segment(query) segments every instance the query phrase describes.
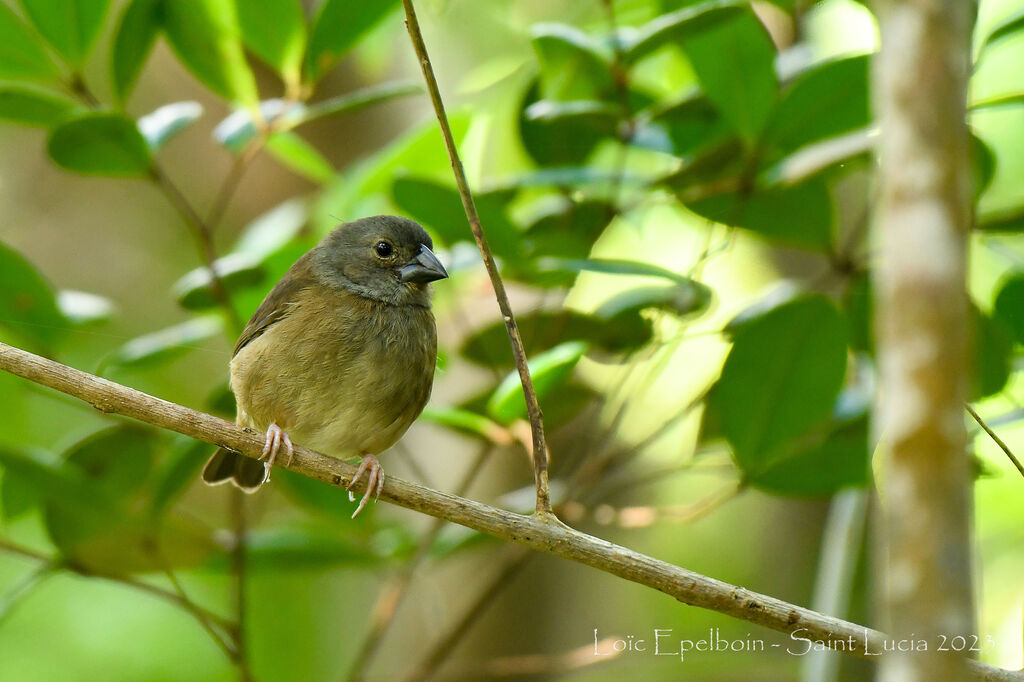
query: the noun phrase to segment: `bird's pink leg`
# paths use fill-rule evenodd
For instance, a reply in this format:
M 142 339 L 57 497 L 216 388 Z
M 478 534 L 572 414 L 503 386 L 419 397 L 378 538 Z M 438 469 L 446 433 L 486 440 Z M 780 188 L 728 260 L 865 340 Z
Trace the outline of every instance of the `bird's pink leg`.
M 282 444 L 283 442 L 287 456 L 287 465 L 291 465 L 294 455 L 294 449 L 288 434 L 283 431 L 276 423 L 272 423 L 267 430 L 265 444 L 261 454 L 260 460 L 265 460 L 265 467 L 267 474 L 266 481 L 269 481 L 270 470 L 275 463 Z
M 357 470 L 348 486 L 350 501 L 354 501 L 355 497 L 351 490 L 352 486 L 368 471 L 368 477 L 366 491 L 352 517 L 353 519 L 363 510 L 372 495 L 375 499 L 379 499 L 384 483 L 384 474 L 380 464 L 374 455 L 367 453 L 363 458 Z

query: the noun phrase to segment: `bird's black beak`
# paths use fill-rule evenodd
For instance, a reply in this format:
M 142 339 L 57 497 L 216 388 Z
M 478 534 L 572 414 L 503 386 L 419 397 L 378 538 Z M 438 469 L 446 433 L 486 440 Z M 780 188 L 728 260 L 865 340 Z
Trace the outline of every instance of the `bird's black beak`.
M 401 281 L 423 284 L 449 277 L 448 273 L 433 252 L 425 245 L 421 245 L 419 253 L 408 263 L 399 269 Z

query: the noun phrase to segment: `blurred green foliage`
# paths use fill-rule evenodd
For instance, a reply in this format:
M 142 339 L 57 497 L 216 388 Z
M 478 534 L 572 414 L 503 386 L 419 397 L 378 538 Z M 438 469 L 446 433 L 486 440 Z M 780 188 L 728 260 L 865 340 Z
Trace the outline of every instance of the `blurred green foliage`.
M 578 502 L 617 476 L 644 476 L 646 450 L 665 435 L 692 445 L 671 447 L 670 466 L 681 474 L 711 453 L 727 481 L 783 498 L 822 498 L 872 484 L 869 415 L 874 364 L 867 230 L 871 193 L 870 31 L 858 51 L 835 50 L 813 31 L 844 31 L 827 12 L 871 22 L 865 8 L 844 0 L 766 3 L 633 0 L 536 6 L 446 0 L 421 3 L 457 138 L 465 151 L 483 224 L 505 279 L 514 286 L 519 324 L 556 447 L 553 471 L 558 502 Z M 418 220 L 434 235 L 454 277 L 437 289 L 444 373 L 423 420 L 440 428 L 452 444 L 478 441 L 501 451 L 519 451 L 525 407 L 501 318 L 481 304 L 481 265 L 432 120 L 422 100 L 405 132 L 363 158 L 338 167 L 332 144 L 305 132 L 331 121 L 344 122 L 344 135 L 360 137 L 351 117 L 423 92 L 400 27 L 399 2 L 190 0 L 24 0 L 0 5 L 0 122 L 45 130 L 40 152 L 64 170 L 160 187 L 184 221 L 178 251 L 219 247 L 211 262 L 195 262 L 159 293 L 181 310 L 130 339 L 84 337 L 112 320 L 114 306 L 104 296 L 57 289 L 62 279 L 0 242 L 0 339 L 119 378 L 158 386 L 171 374 L 209 397 L 203 408 L 231 417 L 226 355 L 217 377 L 180 376 L 205 343 L 229 348 L 237 328 L 290 265 L 336 223 L 376 212 L 398 212 Z M 28 538 L 60 568 L 110 578 L 195 570 L 223 577 L 233 570 L 216 518 L 192 487 L 208 448 L 187 439 L 116 421 L 64 429 L 65 406 L 31 397 L 27 385 L 0 380 L 0 406 L 14 416 L 28 404 L 48 426 L 49 448 L 5 439 L 0 448 L 0 516 L 5 535 Z M 989 53 L 1024 48 L 1024 20 L 1010 2 L 983 1 L 971 113 L 979 219 L 971 257 L 998 277 L 974 276 L 975 397 L 1010 413 L 1003 427 L 1021 422 L 1019 356 L 1024 337 L 1024 196 L 1014 164 L 1024 140 L 991 117 L 1022 115 L 1021 74 L 985 70 Z M 284 581 L 295 571 L 383 570 L 412 558 L 420 541 L 414 520 L 374 513 L 354 524 L 336 490 L 283 471 L 273 474 L 284 512 L 251 528 L 245 549 L 253 573 Z M 205 144 L 233 159 L 223 179 L 197 164 L 187 169 L 218 189 L 206 211 L 167 179 L 171 142 L 208 118 L 209 100 L 225 111 Z M 237 232 L 225 212 L 247 167 L 264 152 L 308 184 Z M 138 112 L 135 91 L 157 75 L 147 64 L 165 49 L 207 91 L 207 104 L 168 98 L 150 111 Z M 439 561 L 495 547 L 462 531 L 437 539 L 430 554 Z M 298 677 L 257 656 L 258 679 L 317 679 L 338 660 L 308 665 Z M 687 355 L 689 375 L 671 369 L 689 332 L 716 335 L 717 347 Z M 456 24 L 466 19 L 509 24 L 516 49 Z M 652 397 L 670 419 L 662 429 L 648 416 L 642 438 L 623 427 Z M 757 658 L 707 664 L 702 679 L 721 679 Z M 702 427 L 684 439 L 670 427 L 697 407 Z M 769 677 L 789 676 L 797 662 L 779 657 L 766 664 Z M 358 86 L 341 91 L 332 76 L 340 64 Z M 97 251 L 109 268 L 118 260 L 116 243 Z M 466 87 L 456 88 L 444 67 L 456 68 Z M 446 389 L 446 374 L 474 379 Z M 360 78 L 360 68 L 401 78 Z M 513 478 L 527 486 L 529 469 L 519 465 Z M 656 496 L 676 504 L 680 488 Z M 263 628 L 258 608 L 246 628 Z M 672 559 L 672 546 L 649 550 Z M 650 675 L 673 679 L 663 665 Z M 191 679 L 218 679 L 209 669 Z

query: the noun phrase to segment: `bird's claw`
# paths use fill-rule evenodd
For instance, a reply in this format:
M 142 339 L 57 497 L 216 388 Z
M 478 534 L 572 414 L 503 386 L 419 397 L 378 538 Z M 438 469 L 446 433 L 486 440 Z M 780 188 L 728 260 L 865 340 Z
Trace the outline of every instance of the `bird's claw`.
M 384 486 L 384 473 L 376 457 L 371 454 L 366 454 L 360 464 L 347 487 L 350 501 L 355 501 L 355 496 L 351 489 L 362 476 L 367 472 L 367 483 L 366 490 L 352 516 L 354 519 L 363 509 L 371 497 L 378 500 Z
M 289 436 L 276 423 L 272 423 L 267 430 L 265 444 L 259 459 L 265 461 L 264 465 L 266 473 L 265 481 L 269 481 L 270 477 L 270 472 L 275 463 L 282 444 L 283 443 L 287 457 L 286 466 L 291 466 L 294 455 L 294 449 Z

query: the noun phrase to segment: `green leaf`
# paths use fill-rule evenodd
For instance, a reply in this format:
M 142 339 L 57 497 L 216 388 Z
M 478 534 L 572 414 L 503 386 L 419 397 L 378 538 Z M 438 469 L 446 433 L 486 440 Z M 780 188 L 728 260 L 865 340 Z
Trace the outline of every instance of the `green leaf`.
M 978 229 L 986 232 L 1009 233 L 1024 232 L 1024 207 L 989 213 L 984 213 L 978 216 Z
M 21 0 L 27 15 L 39 32 L 72 66 L 80 68 L 88 55 L 98 35 L 109 6 L 109 0 Z
M 200 469 L 212 453 L 212 445 L 175 433 L 175 443 L 168 455 L 167 459 L 154 475 L 156 483 L 150 502 L 150 513 L 152 517 L 162 516 L 193 482 L 198 481 Z
M 519 119 L 519 134 L 526 151 L 537 164 L 543 166 L 581 166 L 601 140 L 615 137 L 618 124 L 617 118 L 606 105 L 587 100 L 562 103 L 540 99 L 540 87 L 534 82 L 526 91 L 521 107 Z
M 162 27 L 174 51 L 189 71 L 214 92 L 236 103 L 255 105 L 258 99 L 255 81 L 244 55 L 240 39 L 234 0 L 161 0 Z
M 242 40 L 246 47 L 279 73 L 285 82 L 293 87 L 299 85 L 303 57 L 306 46 L 306 23 L 303 9 L 297 0 L 243 0 L 236 3 Z
M 154 430 L 134 425 L 121 425 L 102 430 L 90 435 L 71 446 L 63 455 L 66 462 L 80 470 L 111 499 L 126 498 L 141 489 L 152 468 L 160 441 Z
M 870 59 L 868 54 L 827 62 L 805 72 L 784 87 L 780 100 L 772 113 L 764 134 L 766 142 L 779 155 L 786 155 L 811 143 L 857 131 L 869 126 L 871 119 L 868 78 Z
M 577 340 L 611 353 L 621 353 L 636 349 L 651 340 L 651 324 L 640 315 L 640 311 L 635 308 L 627 311 L 620 311 L 610 319 L 606 319 L 573 311 L 564 310 L 559 312 L 537 311 L 517 316 L 516 320 L 527 354 L 532 357 L 565 341 Z M 494 367 L 510 367 L 513 363 L 504 321 L 499 320 L 476 332 L 465 340 L 459 352 L 463 357 L 482 365 Z
M 197 344 L 217 336 L 223 331 L 223 323 L 219 317 L 214 316 L 198 317 L 176 325 L 132 339 L 116 349 L 106 364 L 122 367 L 138 367 L 151 366 L 165 363 L 195 348 Z
M 510 436 L 504 428 L 487 417 L 468 410 L 451 407 L 428 407 L 423 410 L 419 417 L 420 421 L 437 424 L 450 429 L 482 438 L 487 441 L 502 444 L 510 443 Z
M 982 50 L 988 49 L 992 45 L 1021 31 L 1024 27 L 1024 10 L 1020 10 L 1010 14 L 997 24 L 985 39 L 982 46 Z
M 72 100 L 54 92 L 26 85 L 2 84 L 0 88 L 0 120 L 5 120 L 25 125 L 49 128 L 65 118 L 76 108 L 76 103 Z
M 626 63 L 635 63 L 666 44 L 678 44 L 704 32 L 722 22 L 739 15 L 749 3 L 738 0 L 711 0 L 659 16 L 637 29 L 623 48 Z
M 112 84 L 115 96 L 122 103 L 126 100 L 134 86 L 151 51 L 160 28 L 160 9 L 162 0 L 131 0 L 122 13 L 114 36 L 111 57 Z
M 251 531 L 247 539 L 247 562 L 253 571 L 273 571 L 319 570 L 341 566 L 359 566 L 376 565 L 395 554 L 407 555 L 414 543 L 413 538 L 408 534 L 396 544 L 380 543 L 377 547 L 371 542 L 358 542 L 337 533 L 333 527 L 316 524 L 293 524 L 288 526 Z M 333 494 L 338 507 L 346 507 L 344 495 L 339 494 L 336 488 L 319 484 Z
M 702 93 L 697 93 L 667 106 L 661 106 L 651 113 L 651 122 L 663 126 L 671 142 L 673 154 L 681 157 L 691 154 L 717 140 L 721 140 L 728 132 L 728 125 L 712 102 Z
M 1004 324 L 1002 316 L 992 317 L 982 312 L 972 302 L 971 311 L 973 326 L 973 336 L 972 381 L 970 398 L 972 402 L 1000 392 L 1010 377 L 1013 346 L 1013 329 Z
M 258 260 L 241 253 L 233 253 L 217 259 L 213 264 L 219 278 L 229 294 L 263 283 L 265 274 Z M 173 285 L 172 290 L 180 306 L 190 310 L 205 310 L 219 306 L 220 302 L 214 294 L 211 274 L 209 268 L 203 266 L 188 272 Z
M 820 443 L 804 448 L 799 448 L 769 463 L 759 471 L 746 471 L 746 480 L 755 487 L 776 494 L 805 497 L 824 497 L 846 487 L 865 487 L 870 481 L 870 464 L 868 438 L 868 418 L 862 417 L 839 426 Z
M 399 4 L 397 0 L 377 0 L 373 2 L 353 2 L 349 0 L 324 0 L 313 22 L 306 58 L 306 72 L 309 82 L 316 82 L 343 56 L 354 46 L 361 36 L 378 23 Z
M 114 313 L 115 305 L 110 299 L 91 293 L 71 290 L 60 290 L 57 295 L 57 306 L 66 319 L 75 325 L 86 325 L 109 320 Z
M 42 498 L 34 488 L 20 480 L 13 471 L 5 470 L 0 477 L 0 514 L 6 521 L 12 521 L 26 514 L 37 507 L 42 503 Z
M 117 513 L 117 506 L 101 489 L 97 489 L 79 469 L 65 466 L 62 462 L 46 453 L 33 451 L 17 451 L 0 447 L 0 464 L 4 469 L 5 477 L 10 473 L 14 474 L 19 481 L 31 487 L 36 493 L 50 502 L 71 513 L 96 517 L 104 517 Z
M 1024 272 L 1016 271 L 1002 281 L 994 303 L 994 317 L 1002 323 L 1010 331 L 1015 342 L 1019 344 L 1024 344 Z
M 405 81 L 392 81 L 371 86 L 320 101 L 304 108 L 293 125 L 297 126 L 313 120 L 331 116 L 354 113 L 372 105 L 400 97 L 423 94 L 424 90 L 422 86 L 417 83 Z
M 972 132 L 969 151 L 970 155 L 971 177 L 975 201 L 987 189 L 991 182 L 996 170 L 996 156 L 992 149 L 979 137 Z
M 775 48 L 767 32 L 751 11 L 747 10 L 740 15 L 691 37 L 682 46 L 705 93 L 737 131 L 751 146 L 757 141 L 768 120 L 776 101 L 778 86 L 774 68 Z
M 121 114 L 96 112 L 84 114 L 66 121 L 53 130 L 48 141 L 48 153 L 57 164 L 69 170 L 87 174 L 132 177 L 145 177 L 152 168 L 148 145 L 134 122 Z
M 235 246 L 234 252 L 259 262 L 280 251 L 299 235 L 302 229 L 307 224 L 308 212 L 307 201 L 297 198 L 285 201 L 256 218 L 244 228 Z
M 842 307 L 849 323 L 851 347 L 855 350 L 874 353 L 874 345 L 873 295 L 869 276 L 861 275 L 850 282 L 848 288 L 843 297 Z
M 156 152 L 170 139 L 192 124 L 201 116 L 203 111 L 202 107 L 198 102 L 190 101 L 182 101 L 163 106 L 138 119 L 137 126 L 147 143 L 151 151 Z
M 710 391 L 707 405 L 719 420 L 723 434 L 732 446 L 737 463 L 745 471 L 762 471 L 779 453 L 827 419 L 841 387 L 846 370 L 847 332 L 845 321 L 828 299 L 818 294 L 796 299 L 776 307 L 739 327 L 719 378 Z
M 54 292 L 50 285 L 34 266 L 15 251 L 0 243 L 0 323 L 42 350 L 48 350 L 64 335 L 69 322 L 61 312 L 57 304 Z
M 781 160 L 761 173 L 759 181 L 766 185 L 795 185 L 836 168 L 842 169 L 858 158 L 869 158 L 877 139 L 878 129 L 865 129 L 807 145 Z
M 282 131 L 272 134 L 267 141 L 267 152 L 289 169 L 314 182 L 326 185 L 334 179 L 335 171 L 330 162 L 314 147 L 300 136 L 290 131 Z
M 529 360 L 528 364 L 538 400 L 543 400 L 568 379 L 576 365 L 588 349 L 588 344 L 577 341 L 570 341 L 561 344 Z M 524 418 L 527 413 L 523 390 L 518 371 L 513 371 L 501 382 L 488 401 L 487 412 L 500 423 L 509 423 L 518 418 Z
M 36 36 L 7 5 L 0 3 L 0 78 L 7 79 L 48 80 L 58 80 L 61 72 Z
M 419 222 L 444 244 L 449 246 L 462 241 L 473 241 L 473 236 L 459 194 L 455 188 L 429 179 L 412 177 L 400 177 L 392 184 L 392 196 L 397 207 L 402 211 Z M 508 259 L 518 255 L 522 249 L 521 234 L 516 226 L 507 218 L 506 209 L 515 191 L 502 189 L 488 192 L 481 192 L 474 195 L 476 207 L 489 243 L 495 255 Z
M 777 186 L 754 190 L 748 196 L 738 193 L 728 193 L 685 202 L 687 207 L 696 214 L 713 221 L 750 230 L 767 238 L 785 245 L 820 250 L 828 246 L 832 239 L 832 205 L 827 187 L 820 179 L 812 179 L 803 183 L 791 186 Z
M 545 23 L 532 26 L 533 44 L 541 67 L 540 84 L 543 98 L 562 101 L 581 100 L 601 100 L 614 91 L 614 82 L 611 74 L 609 56 L 600 44 L 578 29 L 567 24 Z

